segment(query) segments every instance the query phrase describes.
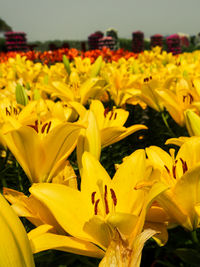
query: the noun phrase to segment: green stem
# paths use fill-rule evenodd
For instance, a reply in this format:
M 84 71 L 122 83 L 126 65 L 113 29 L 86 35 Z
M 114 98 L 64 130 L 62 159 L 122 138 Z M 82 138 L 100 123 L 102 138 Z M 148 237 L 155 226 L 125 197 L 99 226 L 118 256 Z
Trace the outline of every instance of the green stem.
M 5 168 L 1 171 L 1 175 L 5 169 L 6 171 L 7 162 L 9 155 L 9 150 L 8 149 L 4 152 L 6 152 L 6 155 L 3 162 L 3 168 Z M 2 185 L 3 187 L 7 187 L 7 184 L 5 176 L 4 176 L 0 179 L 2 179 Z
M 9 156 L 9 150 L 7 148 L 6 152 L 6 156 L 4 160 L 3 165 L 5 165 L 6 168 L 8 158 Z
M 5 177 L 2 177 L 2 185 L 3 187 L 7 187 L 7 183 Z
M 195 244 L 199 244 L 199 240 L 198 239 L 196 230 L 195 230 L 191 232 L 192 239 Z
M 21 191 L 23 192 L 22 178 L 20 174 L 19 165 L 17 161 L 16 160 L 16 165 L 18 174 L 19 186 Z
M 161 115 L 164 123 L 168 130 L 170 135 L 172 136 L 170 137 L 176 137 L 176 136 L 171 129 L 167 121 L 167 119 L 164 113 L 165 112 L 161 112 Z

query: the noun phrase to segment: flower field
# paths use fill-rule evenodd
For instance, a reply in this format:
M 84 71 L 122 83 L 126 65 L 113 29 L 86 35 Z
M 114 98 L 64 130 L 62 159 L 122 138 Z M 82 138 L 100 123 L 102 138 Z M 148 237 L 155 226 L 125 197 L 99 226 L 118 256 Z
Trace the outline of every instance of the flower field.
M 76 266 L 108 266 L 135 267 L 139 266 L 152 267 L 167 266 L 188 267 L 199 266 L 200 256 L 200 168 L 200 51 L 173 55 L 156 47 L 152 50 L 137 54 L 122 50 L 112 51 L 108 49 L 81 52 L 75 49 L 62 49 L 44 52 L 2 53 L 0 59 L 0 191 L 0 231 L 1 235 L 0 258 L 0 267 L 36 266 L 40 267 L 49 266 L 71 267 Z

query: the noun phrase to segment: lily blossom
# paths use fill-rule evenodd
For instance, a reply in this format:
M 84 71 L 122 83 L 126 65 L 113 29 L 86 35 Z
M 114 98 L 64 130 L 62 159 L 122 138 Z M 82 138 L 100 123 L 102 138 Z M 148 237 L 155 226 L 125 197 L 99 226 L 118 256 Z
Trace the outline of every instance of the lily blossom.
M 81 191 L 69 187 L 58 184 L 34 184 L 30 189 L 31 194 L 46 206 L 60 225 L 70 236 L 63 236 L 42 232 L 37 233 L 37 228 L 31 231 L 29 235 L 33 248 L 36 248 L 35 252 L 41 251 L 45 249 L 52 248 L 59 249 L 72 252 L 92 256 L 103 256 L 117 236 L 119 237 L 118 241 L 125 239 L 128 245 L 124 248 L 128 250 L 130 245 L 132 249 L 138 241 L 135 241 L 143 228 L 146 212 L 154 199 L 167 188 L 159 183 L 155 184 L 149 192 L 134 189 L 137 183 L 142 180 L 145 175 L 145 162 L 146 162 L 144 150 L 138 150 L 128 157 L 119 167 L 112 180 L 105 170 L 94 156 L 87 152 L 83 153 L 82 161 L 83 171 L 82 169 Z M 77 242 L 77 248 L 71 246 L 68 240 L 74 238 Z M 77 252 L 81 242 L 85 244 L 85 251 Z M 91 248 L 91 245 L 96 246 L 96 255 Z M 145 236 L 146 238 L 157 232 L 154 231 Z M 143 235 L 142 240 L 146 240 Z
M 76 123 L 60 123 L 51 130 L 51 121 L 41 126 L 39 123 L 35 123 L 35 125 L 23 126 L 18 129 L 10 131 L 4 135 L 4 137 L 7 146 L 13 154 L 21 166 L 23 168 L 31 183 L 36 182 L 50 182 L 54 176 L 55 176 L 64 168 L 67 158 L 75 148 L 76 144 L 80 131 L 84 126 Z
M 175 158 L 174 153 L 171 149 L 171 155 L 161 149 L 161 148 L 153 146 L 146 149 L 147 154 L 149 161 L 153 164 L 154 168 L 160 172 L 160 176 L 159 180 L 169 186 L 169 189 L 164 192 L 157 200 L 160 205 L 166 212 L 174 223 L 178 224 L 191 231 L 196 229 L 196 228 L 200 227 L 200 220 L 199 213 L 197 212 L 200 201 L 200 178 L 199 174 L 200 170 L 200 158 L 199 154 L 200 144 L 200 138 L 192 138 L 184 143 L 179 150 Z

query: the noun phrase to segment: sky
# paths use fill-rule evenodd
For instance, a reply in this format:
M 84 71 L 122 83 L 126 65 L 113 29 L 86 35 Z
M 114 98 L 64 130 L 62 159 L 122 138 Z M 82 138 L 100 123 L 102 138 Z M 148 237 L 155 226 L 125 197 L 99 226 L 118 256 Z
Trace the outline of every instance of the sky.
M 90 34 L 98 30 L 105 32 L 110 27 L 117 29 L 119 38 L 132 38 L 132 32 L 139 30 L 143 31 L 147 38 L 154 34 L 161 33 L 159 34 L 167 35 L 179 32 L 195 35 L 200 31 L 200 0 L 109 0 L 20 0 L 0 0 L 0 17 L 6 21 L 8 25 L 10 25 L 14 31 L 22 31 L 26 33 L 28 41 L 67 40 L 86 40 Z

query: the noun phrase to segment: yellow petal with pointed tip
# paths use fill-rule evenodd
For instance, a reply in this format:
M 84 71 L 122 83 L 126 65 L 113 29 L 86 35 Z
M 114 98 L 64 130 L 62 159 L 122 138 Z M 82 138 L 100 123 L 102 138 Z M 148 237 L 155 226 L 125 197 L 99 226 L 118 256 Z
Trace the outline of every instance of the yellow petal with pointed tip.
M 72 237 L 68 236 L 58 235 L 50 233 L 43 233 L 43 234 L 30 237 L 30 240 L 33 253 L 37 253 L 45 250 L 52 249 L 59 250 L 72 253 L 93 257 L 102 258 L 104 255 L 104 251 L 99 248 L 91 243 Z M 32 230 L 33 231 L 36 229 Z
M 155 146 L 151 146 L 147 148 L 146 147 L 146 152 L 149 159 L 153 165 L 154 167 L 163 168 L 164 166 L 165 165 L 170 171 L 173 164 L 173 161 L 170 155 L 162 149 L 159 147 Z
M 148 129 L 145 125 L 137 124 L 139 125 L 135 124 L 137 125 L 133 125 L 125 129 L 127 130 L 125 131 L 115 139 L 113 139 L 113 140 L 110 144 L 116 143 L 117 142 L 134 133 L 137 131 L 141 130 L 145 130 Z
M 7 188 L 4 188 L 3 192 L 5 197 L 12 205 L 13 210 L 14 210 L 19 217 L 25 217 L 32 223 L 36 226 L 38 226 L 42 224 L 48 224 L 53 226 L 54 230 L 58 233 L 62 234 L 66 232 L 62 229 L 62 228 L 57 222 L 54 217 L 48 209 L 37 199 L 32 195 L 28 196 L 30 197 L 25 196 L 22 192 L 19 192 L 15 190 Z
M 99 80 L 99 78 L 91 78 L 89 79 L 88 79 L 81 85 L 80 90 L 81 104 L 86 105 L 88 100 L 90 97 L 95 98 L 95 96 L 99 94 L 99 92 L 102 92 L 103 94 L 103 89 L 105 81 L 103 80 Z
M 116 142 L 114 141 L 118 139 L 117 138 L 125 132 L 126 132 L 126 128 L 124 127 L 107 127 L 109 128 L 105 128 L 101 130 L 101 143 L 102 147 L 105 147 L 110 145 L 114 143 Z
M 82 127 L 84 126 L 73 123 L 63 123 L 54 128 L 43 140 L 43 144 L 45 148 L 45 152 L 46 156 L 44 169 L 43 172 L 44 173 L 46 177 L 42 178 L 49 182 L 58 172 L 59 171 L 59 167 L 63 164 L 69 155 L 71 154 L 75 147 L 80 131 Z
M 177 145 L 178 146 L 182 146 L 182 144 L 186 142 L 189 138 L 190 137 L 180 137 L 178 138 L 172 138 L 168 139 L 165 143 L 166 145 L 171 144 Z
M 100 181 L 102 181 L 102 186 L 107 185 L 108 187 L 111 183 L 111 179 L 106 171 L 100 163 L 91 153 L 85 152 L 84 153 L 82 159 L 83 171 L 82 169 L 81 179 L 82 177 L 81 186 L 81 191 L 84 195 L 85 198 L 88 199 L 88 205 L 90 204 L 93 212 L 92 215 L 94 214 L 94 209 L 92 205 L 91 197 L 91 193 L 99 191 L 99 187 L 98 186 Z
M 90 238 L 83 230 L 83 226 L 86 221 L 93 215 L 93 210 L 88 210 L 88 204 L 83 197 L 80 191 L 71 188 L 67 186 L 58 184 L 41 183 L 39 184 L 34 184 L 30 189 L 30 191 L 34 197 L 40 200 L 51 212 L 57 221 L 65 231 L 71 235 L 79 238 L 85 240 L 90 240 Z
M 36 181 L 37 183 L 40 179 L 41 172 L 41 168 L 45 163 L 45 153 L 44 149 L 41 144 L 40 139 L 36 132 L 33 128 L 27 126 L 23 126 L 17 130 L 9 132 L 5 136 L 6 143 L 8 147 L 17 160 L 24 170 L 26 174 L 31 182 Z
M 0 234 L 1 238 L 0 249 L 0 266 L 5 267 L 29 267 L 34 266 L 34 263 L 31 250 L 30 244 L 27 235 L 23 226 L 21 222 L 12 209 L 3 197 L 4 196 L 0 195 Z
M 117 205 L 116 208 L 118 212 L 130 213 L 134 212 L 137 216 L 138 211 L 139 213 L 143 204 L 143 200 L 144 194 L 142 190 L 135 190 L 136 184 L 144 178 L 145 174 L 146 162 L 145 153 L 142 149 L 136 151 L 126 158 L 126 160 L 120 165 L 115 174 L 112 181 L 116 195 L 120 200 Z
M 186 110 L 184 114 L 185 114 L 186 126 L 188 132 L 190 136 L 200 136 L 200 118 L 196 113 L 191 110 L 187 109 L 189 110 Z
M 78 140 L 77 147 L 77 158 L 80 174 L 82 171 L 82 156 L 85 151 L 89 152 L 98 159 L 100 158 L 101 150 L 101 145 L 100 132 L 97 123 L 96 119 L 92 111 L 87 111 L 85 119 L 88 121 L 88 126 L 86 129 L 82 130 L 81 134 Z

